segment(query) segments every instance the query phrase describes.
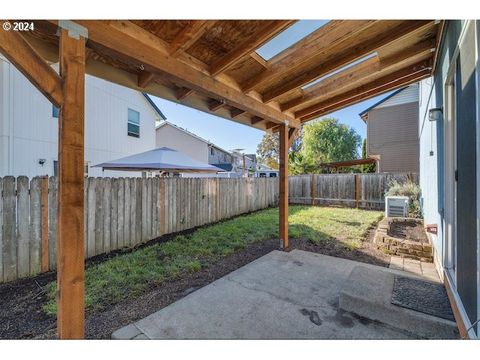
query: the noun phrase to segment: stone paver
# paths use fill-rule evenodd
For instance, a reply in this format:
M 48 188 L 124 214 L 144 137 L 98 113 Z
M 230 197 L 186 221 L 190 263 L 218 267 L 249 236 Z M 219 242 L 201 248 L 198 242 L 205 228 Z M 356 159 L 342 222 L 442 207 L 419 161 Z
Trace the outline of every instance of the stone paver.
M 398 270 L 407 272 L 415 275 L 430 281 L 440 282 L 438 274 L 434 264 L 429 262 L 426 262 L 414 259 L 405 258 L 398 256 L 392 256 L 390 262 L 389 268 L 394 270 Z

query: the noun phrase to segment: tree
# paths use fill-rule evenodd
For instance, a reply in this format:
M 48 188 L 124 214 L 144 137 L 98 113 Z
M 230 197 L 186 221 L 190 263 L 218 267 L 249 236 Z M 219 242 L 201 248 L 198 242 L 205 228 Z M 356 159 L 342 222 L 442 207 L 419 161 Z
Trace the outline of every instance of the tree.
M 365 164 L 363 165 L 362 166 L 362 172 L 365 173 L 374 173 L 376 170 L 376 164 Z M 366 137 L 363 141 L 362 146 L 362 158 L 365 159 L 367 158 L 366 139 Z
M 314 173 L 316 169 L 317 169 L 315 165 L 308 161 L 306 157 L 299 151 L 291 151 L 289 154 L 289 173 L 292 175 L 306 174 L 310 173 Z
M 304 126 L 303 142 L 301 151 L 308 162 L 318 167 L 320 164 L 324 163 L 351 160 L 359 158 L 357 149 L 360 144 L 361 138 L 354 129 L 339 123 L 338 119 L 329 118 L 325 118 Z
M 260 160 L 260 162 L 271 168 L 275 169 L 279 169 L 279 137 L 278 133 L 266 133 L 263 137 L 260 143 L 257 148 L 257 154 Z M 302 129 L 296 135 L 292 142 L 291 151 L 296 152 L 300 150 L 302 142 Z

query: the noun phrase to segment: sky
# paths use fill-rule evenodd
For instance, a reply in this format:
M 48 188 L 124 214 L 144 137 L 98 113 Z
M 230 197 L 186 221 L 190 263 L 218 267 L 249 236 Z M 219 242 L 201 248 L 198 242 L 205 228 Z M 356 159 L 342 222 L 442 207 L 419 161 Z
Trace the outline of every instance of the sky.
M 256 153 L 257 146 L 260 142 L 265 132 L 254 128 L 231 121 L 163 99 L 152 96 L 152 98 L 169 121 L 209 141 L 226 150 L 241 149 L 246 153 Z M 327 20 L 301 20 L 296 23 L 261 47 L 256 51 L 267 60 L 327 23 Z M 321 117 L 335 117 L 342 123 L 354 128 L 361 137 L 365 138 L 366 125 L 358 114 L 389 94 L 385 94 Z

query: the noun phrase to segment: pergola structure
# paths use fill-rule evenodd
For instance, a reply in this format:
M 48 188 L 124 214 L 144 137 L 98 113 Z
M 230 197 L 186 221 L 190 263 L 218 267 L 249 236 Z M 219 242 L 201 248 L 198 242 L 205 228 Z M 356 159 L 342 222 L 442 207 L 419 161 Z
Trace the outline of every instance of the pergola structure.
M 82 338 L 84 334 L 84 244 L 83 233 L 84 79 L 86 73 L 144 92 L 183 104 L 227 119 L 263 130 L 280 132 L 280 238 L 284 249 L 288 248 L 288 150 L 295 131 L 305 122 L 360 101 L 420 80 L 432 74 L 444 21 L 422 20 L 333 20 L 267 61 L 254 50 L 295 22 L 291 20 L 200 20 L 75 21 L 34 21 L 35 30 L 30 32 L 0 31 L 0 51 L 54 104 L 60 108 L 59 131 L 58 260 L 58 333 L 60 338 Z M 60 62 L 60 74 L 49 65 Z

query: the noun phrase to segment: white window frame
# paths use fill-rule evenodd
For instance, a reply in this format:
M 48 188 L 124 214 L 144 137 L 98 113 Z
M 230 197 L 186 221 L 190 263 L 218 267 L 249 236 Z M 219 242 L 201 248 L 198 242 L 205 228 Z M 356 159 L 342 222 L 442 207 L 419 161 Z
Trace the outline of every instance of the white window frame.
M 141 135 L 140 126 L 141 121 L 140 116 L 140 112 L 131 108 L 128 108 L 127 113 L 127 134 L 128 136 L 136 138 L 140 138 Z M 131 121 L 129 115 L 131 111 L 137 113 L 138 115 L 138 124 L 134 123 L 136 122 Z M 138 126 L 138 134 L 129 131 L 128 126 L 131 124 L 137 126 Z

